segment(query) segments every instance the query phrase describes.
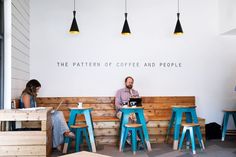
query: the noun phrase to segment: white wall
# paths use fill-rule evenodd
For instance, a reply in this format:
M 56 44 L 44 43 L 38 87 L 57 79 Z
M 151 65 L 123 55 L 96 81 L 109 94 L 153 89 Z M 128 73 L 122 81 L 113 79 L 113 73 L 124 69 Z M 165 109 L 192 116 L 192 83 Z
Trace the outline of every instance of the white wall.
M 219 0 L 219 11 L 220 23 L 221 33 L 229 35 L 236 35 L 236 5 L 236 1 L 234 0 Z
M 128 19 L 132 33 L 130 37 L 124 37 L 120 35 L 124 20 L 124 1 L 119 0 L 77 0 L 77 19 L 79 27 L 82 32 L 78 35 L 72 35 L 68 34 L 72 19 L 73 1 L 60 0 L 40 1 L 30 1 L 31 10 L 30 23 L 30 47 L 31 51 L 30 70 L 30 78 L 36 78 L 41 81 L 42 85 L 40 96 L 114 96 L 117 89 L 123 87 L 123 81 L 126 75 L 132 75 L 135 79 L 135 88 L 139 90 L 141 96 L 181 96 L 192 95 L 196 96 L 196 102 L 199 116 L 206 118 L 207 122 L 215 121 L 221 123 L 222 115 L 221 109 L 235 107 L 236 98 L 236 94 L 233 90 L 236 83 L 236 59 L 235 46 L 236 38 L 231 36 L 220 36 L 218 14 L 219 12 L 218 1 L 212 0 L 181 0 L 181 21 L 185 34 L 180 37 L 173 36 L 173 31 L 175 26 L 176 20 L 177 1 L 169 0 L 128 0 Z M 86 62 L 98 62 L 103 65 L 100 67 L 71 67 L 72 62 Z M 118 62 L 138 62 L 141 67 L 130 67 L 122 68 L 115 65 Z M 182 67 L 175 68 L 159 67 L 160 62 L 170 62 L 181 63 Z M 57 61 L 64 62 L 68 62 L 69 67 L 57 67 Z M 146 62 L 154 62 L 156 67 L 144 67 L 142 64 Z M 113 66 L 109 67 L 102 66 L 107 62 L 111 62 Z
M 12 52 L 12 58 L 11 56 L 12 64 L 12 77 L 11 81 L 12 85 L 11 90 L 12 99 L 17 98 L 19 98 L 23 88 L 24 88 L 26 83 L 29 79 L 30 75 L 29 67 L 30 57 L 30 44 L 29 40 L 30 28 L 29 30 L 30 24 L 30 15 L 29 0 L 12 0 L 12 48 L 11 46 Z

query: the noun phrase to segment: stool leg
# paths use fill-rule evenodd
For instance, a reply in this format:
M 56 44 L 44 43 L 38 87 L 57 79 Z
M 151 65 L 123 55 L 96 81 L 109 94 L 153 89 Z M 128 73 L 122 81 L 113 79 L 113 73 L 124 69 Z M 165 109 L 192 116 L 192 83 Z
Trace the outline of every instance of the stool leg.
M 121 123 L 120 126 L 120 138 L 119 151 L 122 152 L 123 151 L 122 148 L 122 142 L 125 141 L 124 138 L 125 128 L 125 124 L 127 124 L 128 123 L 129 115 L 124 112 L 123 114 L 122 112 L 122 118 L 120 122 Z
M 165 141 L 167 143 L 168 142 L 168 138 L 170 133 L 170 131 L 173 125 L 175 118 L 175 111 L 172 110 L 172 114 L 168 127 Z
M 64 154 L 68 152 L 68 148 L 70 148 L 71 139 L 68 137 L 64 137 L 64 145 L 63 152 Z
M 184 127 L 182 133 L 182 134 L 179 145 L 179 150 L 183 149 L 182 148 L 183 143 L 186 132 L 186 127 Z
M 234 111 L 233 116 L 233 118 L 235 126 L 236 128 L 236 113 Z
M 192 119 L 194 123 L 198 123 L 198 118 L 196 113 L 196 109 L 192 109 L 191 111 Z
M 134 128 L 132 128 L 132 149 L 134 156 L 136 153 L 137 142 L 136 135 L 136 129 Z
M 139 114 L 137 113 L 135 113 L 136 121 L 136 123 L 141 124 L 141 120 Z
M 192 112 L 187 112 L 185 113 L 186 117 L 186 123 L 192 123 L 193 119 L 193 117 Z M 190 141 L 190 134 L 188 134 L 190 133 L 186 134 L 186 148 L 189 149 Z
M 180 111 L 181 112 L 176 112 L 176 118 L 174 132 L 174 140 L 173 149 L 176 150 L 178 149 L 178 142 L 180 129 L 182 118 L 182 112 Z
M 223 123 L 222 136 L 222 141 L 226 140 L 225 139 L 225 136 L 226 134 L 228 121 L 229 117 L 229 113 L 225 112 L 224 114 Z
M 128 134 L 129 129 L 126 127 L 125 126 L 125 131 L 123 141 L 121 142 L 122 144 L 121 150 L 123 153 L 125 145 Z
M 81 137 L 83 136 L 81 131 L 82 130 L 78 129 L 76 131 L 76 142 L 75 146 L 76 148 L 76 152 L 79 152 L 80 151 L 80 147 Z
M 188 123 L 192 123 L 193 118 L 192 117 L 192 113 L 191 112 L 187 112 L 185 113 L 186 117 L 186 122 Z
M 186 149 L 189 149 L 190 147 L 190 139 L 191 141 L 190 132 L 188 128 L 186 131 Z
M 192 146 L 192 150 L 193 154 L 196 154 L 195 143 L 194 135 L 193 128 L 194 127 L 191 127 L 189 128 L 191 140 Z
M 145 144 L 143 132 L 141 128 L 138 128 L 139 133 L 142 144 L 143 145 L 145 149 L 147 149 L 146 142 Z
M 200 129 L 200 126 L 198 126 L 194 127 L 194 128 L 196 132 L 199 143 L 199 144 L 203 151 L 204 149 L 205 151 L 205 148 L 202 136 Z
M 193 120 L 194 123 L 198 123 L 198 118 L 196 113 L 196 109 L 195 108 L 191 110 L 191 112 Z M 200 127 L 196 127 L 195 131 L 196 129 L 198 133 L 199 132 L 200 137 L 201 135 L 201 139 L 202 139 Z M 203 140 L 202 140 L 198 142 L 201 142 L 202 148 L 203 149 L 205 149 Z
M 85 134 L 86 142 L 87 144 L 90 152 L 92 152 L 92 148 L 90 140 L 88 135 L 88 131 L 87 128 L 84 128 L 83 131 L 84 136 Z
M 92 118 L 92 115 L 90 111 L 90 119 L 92 123 L 91 122 L 92 125 L 93 131 L 94 133 L 94 126 Z M 88 129 L 87 128 L 87 130 L 88 130 Z

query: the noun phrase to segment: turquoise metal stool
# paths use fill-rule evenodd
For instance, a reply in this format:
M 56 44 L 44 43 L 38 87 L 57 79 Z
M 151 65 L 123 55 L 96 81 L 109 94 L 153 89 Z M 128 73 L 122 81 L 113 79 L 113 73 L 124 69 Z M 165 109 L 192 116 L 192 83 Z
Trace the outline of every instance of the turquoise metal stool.
M 125 131 L 124 138 L 122 142 L 122 151 L 123 151 L 125 146 L 126 140 L 128 136 L 128 133 L 130 130 L 132 139 L 131 141 L 132 145 L 132 150 L 134 155 L 136 154 L 137 148 L 137 141 L 136 136 L 137 138 L 137 132 L 139 132 L 140 137 L 142 144 L 144 147 L 145 148 L 146 148 L 145 141 L 144 142 L 144 137 L 142 129 L 142 124 L 126 124 L 125 127 Z
M 182 148 L 183 143 L 185 135 L 190 137 L 192 146 L 192 150 L 193 154 L 196 154 L 195 142 L 195 138 L 194 133 L 196 133 L 199 143 L 200 146 L 203 151 L 205 149 L 203 141 L 202 136 L 200 129 L 200 125 L 195 123 L 184 123 L 182 124 L 183 128 L 182 134 L 179 145 L 179 150 L 183 149 Z M 189 142 L 189 138 L 187 138 L 187 145 Z
M 145 119 L 144 114 L 143 107 L 127 107 L 125 108 L 121 108 L 122 116 L 121 115 L 120 127 L 121 131 L 120 132 L 120 139 L 119 150 L 121 153 L 122 149 L 122 142 L 126 140 L 124 140 L 125 127 L 126 129 L 125 125 L 128 124 L 129 120 L 129 117 L 131 113 L 135 113 L 137 121 L 137 123 L 142 125 L 141 127 L 143 132 L 145 143 L 148 151 L 151 151 L 151 146 L 147 128 Z
M 77 114 L 78 115 L 84 115 L 86 124 L 87 124 L 88 128 L 87 128 L 91 145 L 92 147 L 92 152 L 96 152 L 96 148 L 94 136 L 94 130 L 93 123 L 91 115 L 92 108 L 90 107 L 84 107 L 80 108 L 74 107 L 70 107 L 70 115 L 68 125 L 70 129 L 70 126 L 75 125 L 76 121 Z M 70 146 L 69 144 L 71 143 L 71 139 L 67 137 L 65 137 L 64 144 L 63 153 L 67 153 Z
M 71 125 L 71 127 L 70 128 L 75 130 L 75 144 L 76 152 L 79 152 L 80 150 L 80 144 L 84 143 L 83 142 L 83 135 L 85 136 L 87 145 L 88 145 L 89 151 L 92 151 L 91 144 L 89 138 L 87 128 L 89 127 L 85 124 L 78 124 L 76 125 Z
M 171 129 L 174 123 L 174 138 L 173 149 L 176 150 L 178 149 L 178 142 L 180 130 L 182 119 L 183 113 L 185 113 L 186 117 L 186 122 L 189 123 L 198 123 L 198 120 L 196 112 L 196 106 L 173 106 L 172 109 L 172 115 L 171 119 L 169 123 L 166 137 L 166 141 L 168 141 L 169 134 Z M 198 128 L 199 130 L 200 132 L 200 128 Z
M 234 123 L 236 128 L 236 110 L 223 110 L 224 112 L 223 124 L 222 135 L 222 141 L 226 140 L 225 139 L 226 134 L 227 130 L 228 121 L 229 117 L 229 115 L 232 115 L 233 117 Z

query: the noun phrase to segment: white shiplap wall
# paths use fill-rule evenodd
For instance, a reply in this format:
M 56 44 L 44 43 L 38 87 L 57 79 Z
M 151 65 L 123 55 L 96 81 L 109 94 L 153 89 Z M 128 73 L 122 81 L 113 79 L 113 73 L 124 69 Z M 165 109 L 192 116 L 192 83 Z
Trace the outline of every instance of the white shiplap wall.
M 27 81 L 29 80 L 30 76 L 29 70 L 30 54 L 30 42 L 29 38 L 30 32 L 29 33 L 30 21 L 30 13 L 29 0 L 12 0 L 12 94 L 12 99 L 17 98 L 20 96 L 21 92 L 24 88 Z

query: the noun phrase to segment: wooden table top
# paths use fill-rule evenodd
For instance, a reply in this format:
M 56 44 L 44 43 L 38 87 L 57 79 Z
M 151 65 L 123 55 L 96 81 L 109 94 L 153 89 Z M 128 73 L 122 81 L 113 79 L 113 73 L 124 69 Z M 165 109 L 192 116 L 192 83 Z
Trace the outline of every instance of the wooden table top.
M 110 157 L 112 156 L 103 155 L 95 153 L 93 153 L 85 151 L 80 151 L 82 152 L 68 154 L 66 155 L 60 156 L 63 157 Z
M 1 108 L 0 113 L 22 113 L 37 112 L 47 112 L 52 110 L 54 108 L 50 107 L 37 107 L 33 108 L 29 108 L 15 109 L 2 109 Z
M 49 117 L 47 115 L 52 111 L 52 107 L 41 107 L 39 108 L 34 108 L 16 109 L 10 109 L 0 110 L 0 121 L 38 121 L 47 120 L 48 118 Z
M 83 108 L 75 107 L 69 107 L 70 110 L 88 110 L 86 109 L 92 110 L 94 108 L 90 107 L 81 107 Z

